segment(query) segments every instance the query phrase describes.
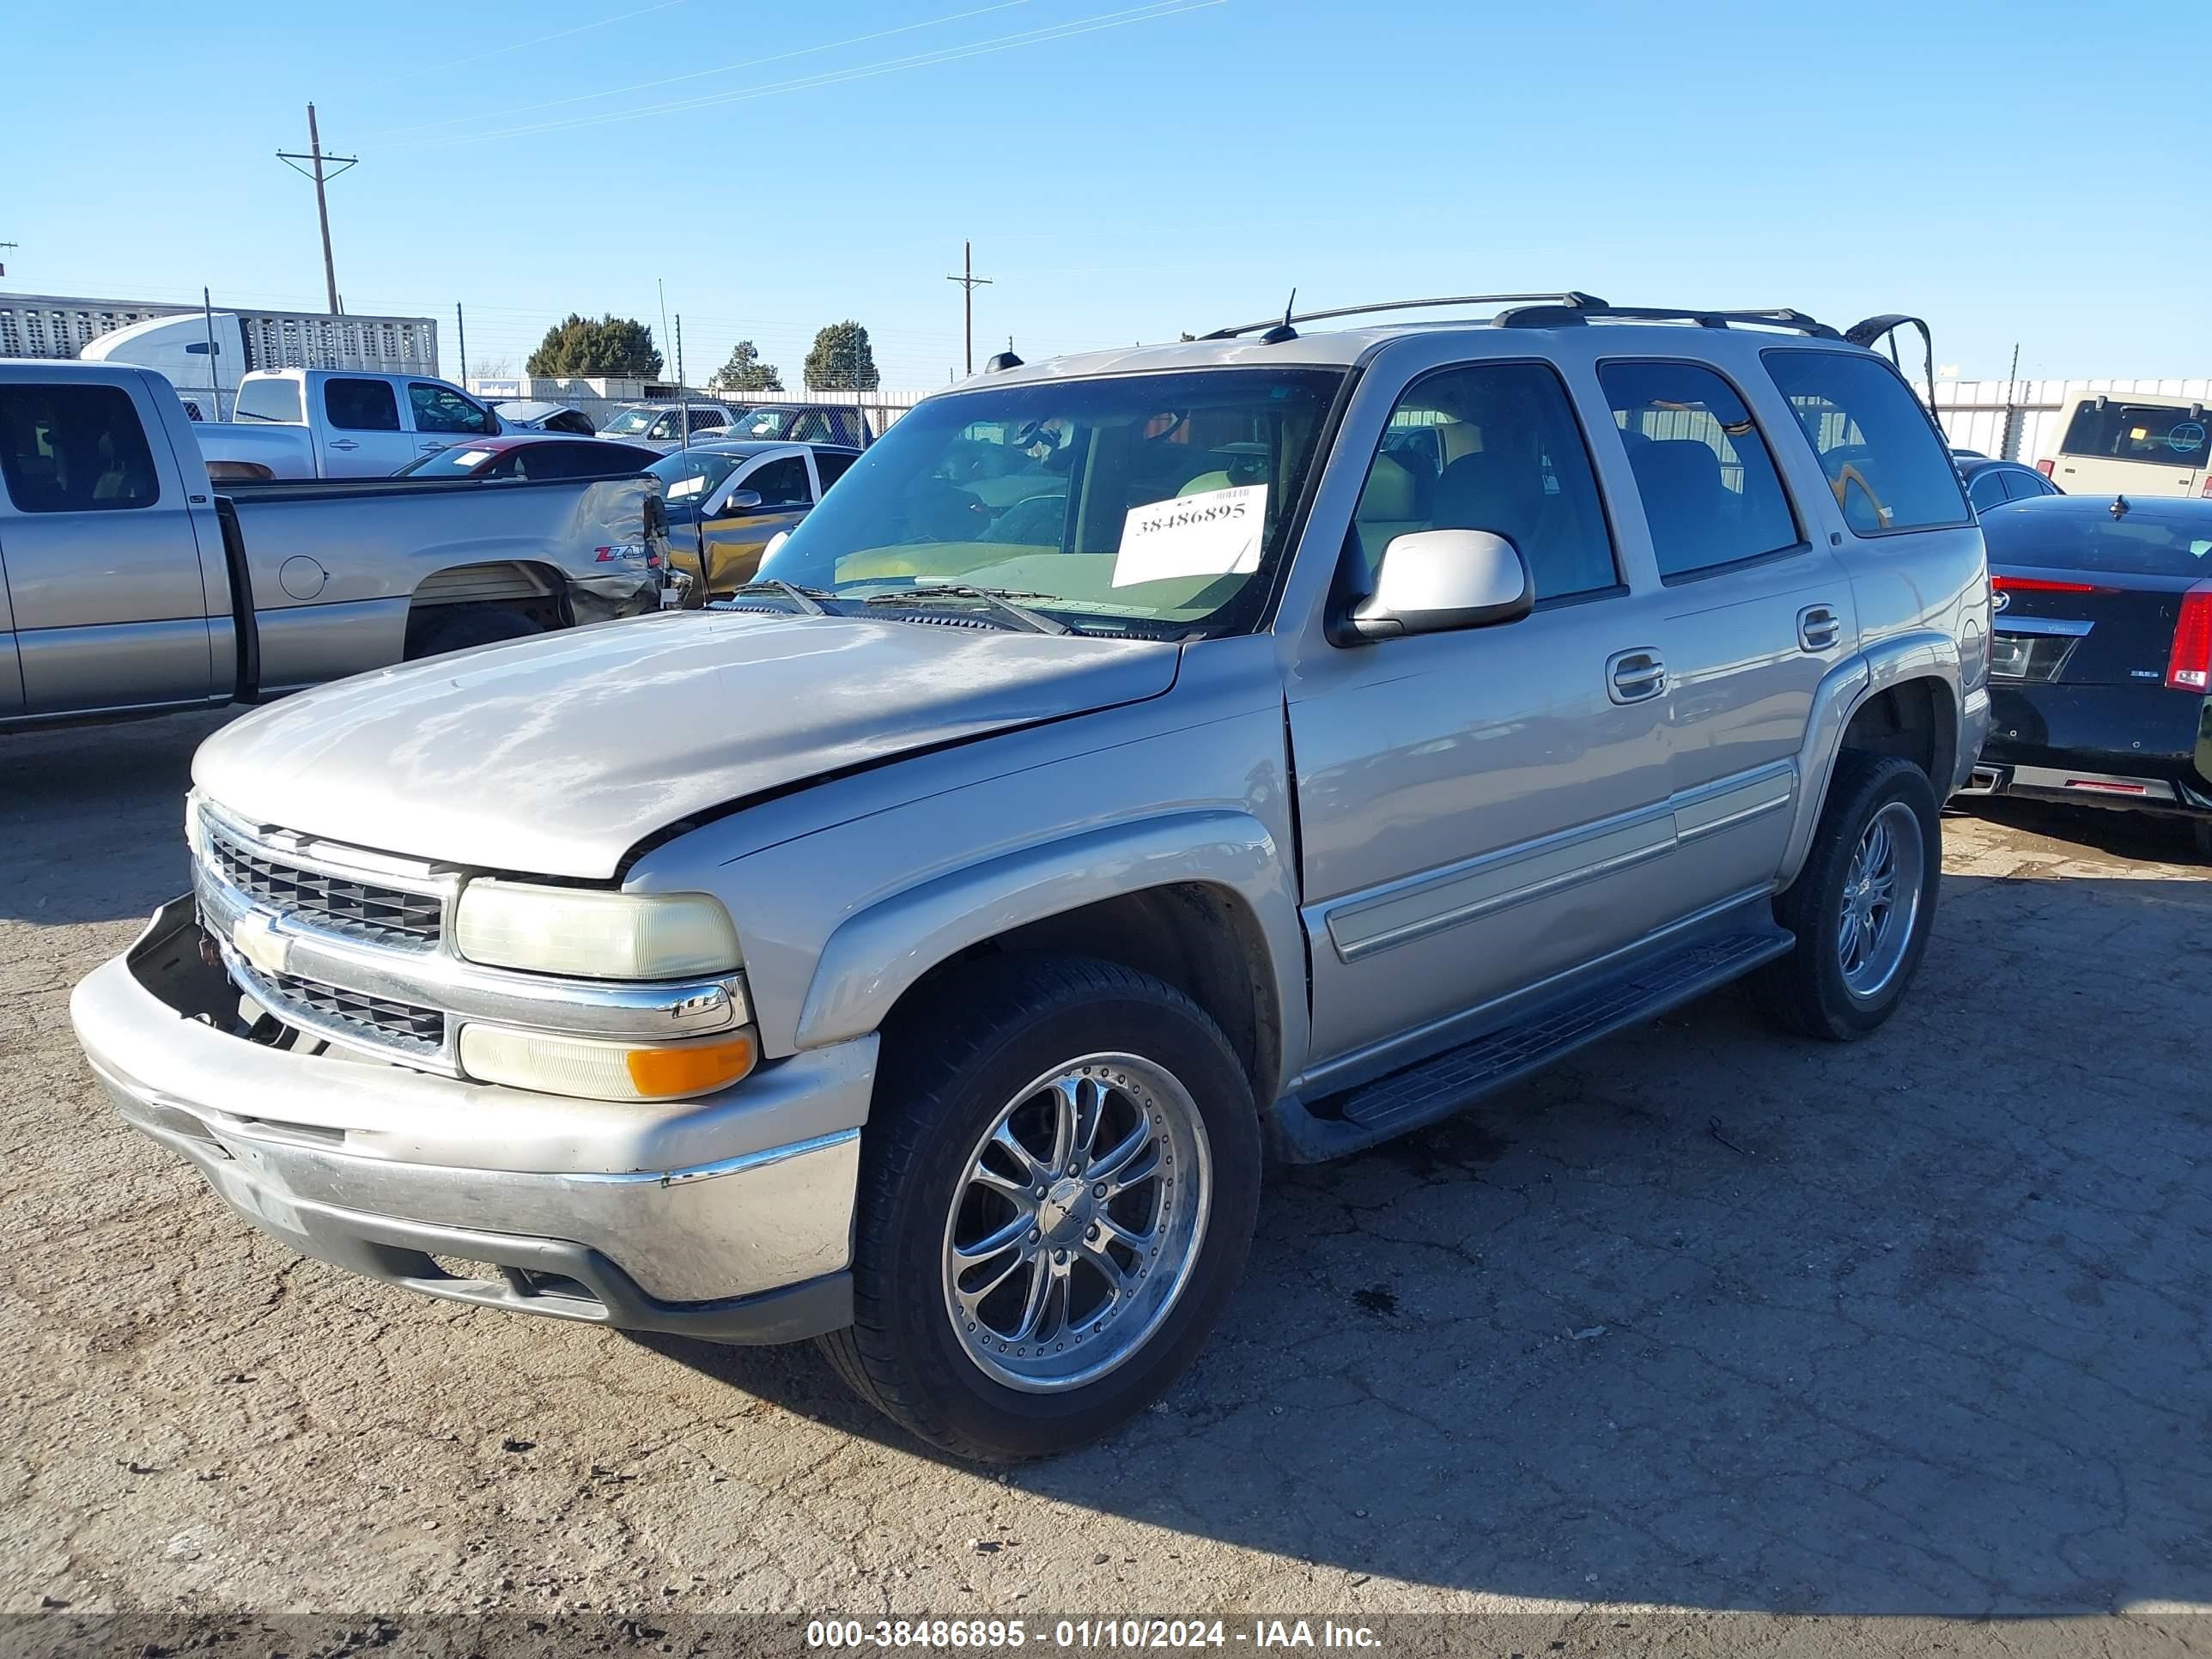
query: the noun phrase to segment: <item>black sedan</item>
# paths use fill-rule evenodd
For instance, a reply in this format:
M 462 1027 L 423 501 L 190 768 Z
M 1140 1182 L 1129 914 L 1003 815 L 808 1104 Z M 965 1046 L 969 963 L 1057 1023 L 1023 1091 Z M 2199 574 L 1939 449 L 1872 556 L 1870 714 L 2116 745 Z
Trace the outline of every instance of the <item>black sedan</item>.
M 422 456 L 400 468 L 398 475 L 420 479 L 566 479 L 627 477 L 641 471 L 663 458 L 658 450 L 613 441 L 541 432 L 520 431 L 487 438 L 474 438 Z
M 1995 634 L 1990 673 L 1993 728 L 1969 793 L 2014 794 L 2191 817 L 2200 851 L 2212 857 L 2212 500 L 2067 495 L 2007 504 L 1981 514 L 1992 580 Z
M 2013 501 L 2033 499 L 2065 493 L 2035 468 L 2020 463 L 1954 451 L 1954 464 L 1967 487 L 1969 499 L 1978 514 Z

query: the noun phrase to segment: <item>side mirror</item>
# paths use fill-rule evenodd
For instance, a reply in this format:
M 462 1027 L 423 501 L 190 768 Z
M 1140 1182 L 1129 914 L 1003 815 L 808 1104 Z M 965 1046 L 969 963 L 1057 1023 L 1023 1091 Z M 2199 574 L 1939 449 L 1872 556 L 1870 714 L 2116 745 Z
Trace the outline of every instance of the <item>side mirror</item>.
M 1343 632 L 1352 639 L 1370 641 L 1517 621 L 1531 611 L 1535 596 L 1524 560 L 1510 539 L 1486 530 L 1444 529 L 1406 533 L 1388 543 L 1378 567 L 1374 592 L 1357 605 L 1345 620 Z
M 765 543 L 760 563 L 763 567 L 774 557 L 790 538 L 788 532 L 778 532 Z
M 763 498 L 757 490 L 741 489 L 732 492 L 722 506 L 721 511 L 725 515 L 748 513 L 760 508 L 763 503 Z

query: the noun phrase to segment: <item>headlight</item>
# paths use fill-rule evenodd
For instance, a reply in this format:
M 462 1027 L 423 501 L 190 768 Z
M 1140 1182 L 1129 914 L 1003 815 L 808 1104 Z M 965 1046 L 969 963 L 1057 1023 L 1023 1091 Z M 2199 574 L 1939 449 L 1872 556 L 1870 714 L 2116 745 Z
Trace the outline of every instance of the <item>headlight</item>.
M 657 980 L 730 972 L 742 961 L 734 927 L 720 902 L 706 894 L 636 894 L 560 888 L 482 878 L 467 884 L 460 897 L 455 924 L 455 941 L 461 956 L 479 963 L 577 976 L 623 980 Z
M 205 858 L 207 849 L 207 838 L 204 823 L 200 810 L 200 802 L 197 793 L 188 793 L 185 805 L 185 830 L 189 849 L 196 861 Z
M 710 1092 L 741 1079 L 753 1069 L 758 1053 L 750 1031 L 726 1034 L 685 1042 L 650 1046 L 556 1036 L 472 1023 L 462 1028 L 459 1051 L 463 1070 L 473 1079 L 562 1095 L 606 1100 L 672 1099 Z

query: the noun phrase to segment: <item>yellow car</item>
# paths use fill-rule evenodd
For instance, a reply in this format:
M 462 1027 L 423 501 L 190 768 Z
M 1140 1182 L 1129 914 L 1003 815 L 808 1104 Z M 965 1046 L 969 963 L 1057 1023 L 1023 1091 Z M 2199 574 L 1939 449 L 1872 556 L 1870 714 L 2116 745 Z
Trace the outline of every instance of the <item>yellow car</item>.
M 672 564 L 691 577 L 698 601 L 726 596 L 754 577 L 769 539 L 794 527 L 830 486 L 860 457 L 858 448 L 835 445 L 729 441 L 700 444 L 667 455 L 646 470 L 661 480 L 668 514 Z

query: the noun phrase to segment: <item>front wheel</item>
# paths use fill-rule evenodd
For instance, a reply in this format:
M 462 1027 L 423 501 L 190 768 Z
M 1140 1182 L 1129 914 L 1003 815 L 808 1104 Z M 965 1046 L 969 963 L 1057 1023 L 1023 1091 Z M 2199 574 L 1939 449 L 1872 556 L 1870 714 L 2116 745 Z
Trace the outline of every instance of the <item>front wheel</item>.
M 1797 878 L 1776 902 L 1777 920 L 1796 937 L 1793 951 L 1759 971 L 1756 988 L 1767 1011 L 1789 1028 L 1829 1041 L 1850 1041 L 1869 1034 L 1887 1020 L 1900 1001 L 1923 955 L 1936 904 L 1941 861 L 1940 813 L 1928 776 L 1909 760 L 1847 750 L 1838 757 L 1811 849 Z
M 1099 1437 L 1140 1410 L 1174 1381 L 1209 1333 L 1242 1272 L 1255 1220 L 1261 1152 L 1250 1084 L 1217 1025 L 1186 996 L 1154 978 L 1106 962 L 1008 956 L 956 976 L 886 1035 L 876 1100 L 865 1134 L 854 1258 L 855 1325 L 823 1340 L 834 1363 L 858 1393 L 921 1437 L 963 1458 L 1004 1462 L 1061 1451 Z

